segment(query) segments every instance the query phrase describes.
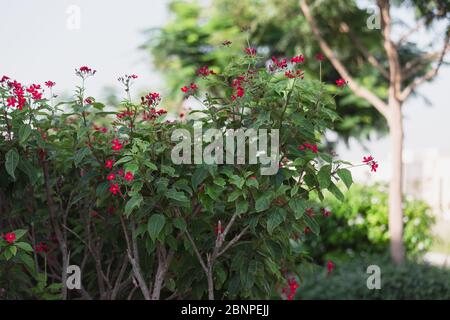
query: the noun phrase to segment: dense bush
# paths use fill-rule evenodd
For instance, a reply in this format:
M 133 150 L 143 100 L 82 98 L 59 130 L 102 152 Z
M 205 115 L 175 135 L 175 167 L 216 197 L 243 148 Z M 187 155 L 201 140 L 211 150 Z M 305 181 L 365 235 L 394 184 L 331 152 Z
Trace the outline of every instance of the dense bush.
M 254 48 L 247 48 L 243 57 L 237 57 L 220 73 L 204 67 L 199 70 L 197 83 L 186 84 L 180 91 L 199 100 L 204 108 L 168 121 L 158 93 L 150 93 L 135 103 L 130 97 L 131 86 L 137 77 L 131 74 L 118 79 L 125 87 L 126 97 L 113 111 L 106 111 L 105 105 L 88 96 L 86 85 L 96 71 L 85 66 L 75 70 L 81 81 L 72 100 L 54 104 L 54 82 L 45 82 L 51 93 L 46 99 L 40 85 L 25 86 L 5 76 L 0 81 L 0 230 L 4 235 L 0 248 L 0 286 L 3 298 L 51 298 L 56 288 L 60 298 L 129 299 L 233 298 L 264 298 L 280 295 L 279 289 L 297 269 L 304 257 L 297 250 L 306 230 L 318 234 L 319 228 L 314 216 L 305 213 L 311 193 L 322 199 L 325 188 L 342 200 L 344 196 L 335 183 L 339 178 L 349 185 L 352 181 L 348 165 L 317 149 L 323 133 L 337 117 L 332 94 L 345 87 L 345 80 L 336 81 L 338 88 L 304 76 L 300 68 L 303 57 L 295 57 L 291 61 L 274 59 L 269 69 L 260 61 Z M 177 128 L 192 134 L 195 120 L 200 121 L 204 131 L 208 129 L 279 129 L 280 150 L 274 159 L 278 172 L 273 175 L 261 175 L 261 164 L 191 164 L 174 165 L 171 155 L 175 142 L 172 135 Z M 81 290 L 66 290 L 68 265 L 78 265 L 82 272 Z M 33 250 L 9 236 L 16 229 L 27 230 L 20 241 L 31 244 Z M 209 144 L 204 139 L 199 146 L 204 150 Z M 187 147 L 193 149 L 193 140 L 188 140 Z M 206 95 L 197 95 L 200 87 Z M 318 68 L 321 61 L 312 61 Z
M 431 266 L 409 261 L 399 266 L 392 264 L 388 258 L 383 256 L 375 256 L 371 258 L 357 259 L 343 263 L 337 263 L 334 269 L 331 273 L 327 273 L 323 268 L 317 267 L 304 274 L 304 281 L 301 282 L 297 297 L 299 299 L 416 299 L 450 299 L 450 270 Z M 381 275 L 381 289 L 375 289 L 369 290 L 367 286 L 367 280 L 371 273 L 366 273 L 369 265 L 376 265 L 380 267 Z
M 386 187 L 377 184 L 372 186 L 355 185 L 347 192 L 344 202 L 336 201 L 331 197 L 327 197 L 324 201 L 327 210 L 331 212 L 327 219 L 322 219 L 319 237 L 311 237 L 305 244 L 308 252 L 316 261 L 321 262 L 331 259 L 340 258 L 354 258 L 361 254 L 387 253 L 389 245 L 388 222 L 388 199 Z M 431 214 L 430 208 L 423 201 L 404 199 L 404 240 L 406 252 L 409 257 L 415 257 L 425 252 L 430 248 L 432 241 L 431 228 L 434 222 L 434 218 Z

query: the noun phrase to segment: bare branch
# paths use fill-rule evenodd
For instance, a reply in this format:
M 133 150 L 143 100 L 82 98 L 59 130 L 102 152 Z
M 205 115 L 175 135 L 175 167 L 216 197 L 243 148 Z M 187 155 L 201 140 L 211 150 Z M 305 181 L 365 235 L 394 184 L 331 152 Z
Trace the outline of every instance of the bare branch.
M 446 55 L 447 51 L 449 51 L 450 31 L 448 31 L 446 35 L 443 47 L 441 50 L 439 58 L 435 67 L 428 71 L 426 74 L 421 77 L 416 79 L 401 92 L 400 99 L 402 101 L 406 100 L 407 97 L 421 84 L 429 80 L 430 80 L 436 76 L 440 68 L 443 63 L 445 55 Z
M 207 274 L 208 270 L 205 263 L 204 264 L 203 258 L 202 258 L 200 253 L 197 247 L 188 230 L 186 229 L 185 233 L 188 239 L 192 245 L 195 253 L 196 253 L 198 259 L 203 269 Z
M 231 240 L 228 243 L 217 255 L 218 258 L 220 256 L 224 253 L 236 243 L 236 242 L 240 240 L 240 239 L 246 232 L 249 229 L 249 225 L 247 225 L 242 231 Z
M 300 7 L 302 11 L 312 30 L 315 37 L 318 42 L 321 49 L 333 65 L 342 78 L 348 80 L 348 85 L 353 92 L 358 96 L 365 99 L 370 103 L 386 118 L 388 117 L 388 107 L 384 101 L 367 89 L 356 82 L 350 74 L 347 69 L 342 63 L 336 56 L 327 43 L 321 35 L 318 27 L 310 11 L 310 9 L 305 0 L 300 0 Z
M 406 33 L 397 41 L 396 46 L 399 47 L 413 34 L 419 30 L 424 24 L 424 20 L 419 20 L 413 28 L 412 28 Z

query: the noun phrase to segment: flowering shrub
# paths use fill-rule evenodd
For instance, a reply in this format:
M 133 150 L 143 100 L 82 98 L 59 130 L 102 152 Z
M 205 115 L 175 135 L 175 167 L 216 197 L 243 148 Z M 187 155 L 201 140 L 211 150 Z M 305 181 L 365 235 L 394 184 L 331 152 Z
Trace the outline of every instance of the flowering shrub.
M 10 234 L 14 228 L 28 229 L 26 239 L 35 247 L 28 262 L 38 273 L 45 269 L 45 285 L 59 286 L 61 298 L 109 299 L 254 298 L 280 297 L 292 298 L 298 285 L 293 281 L 303 257 L 300 249 L 307 233 L 319 234 L 319 226 L 310 207 L 310 194 L 315 193 L 321 199 L 326 188 L 340 200 L 344 197 L 335 182 L 340 179 L 349 187 L 353 181 L 347 164 L 322 151 L 319 144 L 323 133 L 337 117 L 333 98 L 324 82 L 304 76 L 299 67 L 306 57 L 300 56 L 289 59 L 273 59 L 270 68 L 262 67 L 256 49 L 248 48 L 221 72 L 204 67 L 198 71 L 198 81 L 180 88 L 185 95 L 199 100 L 204 107 L 170 122 L 162 106 L 160 93 L 150 92 L 138 102 L 132 101 L 130 91 L 137 75 L 119 77 L 127 97 L 112 111 L 107 111 L 104 105 L 86 94 L 86 85 L 97 72 L 86 65 L 75 71 L 81 80 L 73 100 L 53 104 L 53 92 L 57 86 L 52 80 L 46 82 L 49 93 L 38 85 L 25 86 L 4 76 L 0 85 L 0 228 L 5 234 L 0 253 L 4 257 L 17 255 L 10 242 L 15 241 Z M 260 164 L 172 164 L 171 153 L 173 148 L 172 133 L 179 128 L 192 133 L 194 120 L 200 121 L 204 129 L 213 128 L 223 130 L 227 128 L 279 129 L 280 146 L 279 169 L 275 175 L 260 175 Z M 82 272 L 82 287 L 78 290 L 67 290 L 67 266 L 77 264 Z M 20 284 L 29 297 L 50 298 L 36 293 L 34 280 Z M 13 276 L 5 277 L 3 271 L 0 275 L 2 289 L 17 285 Z M 214 92 L 226 92 L 220 97 Z

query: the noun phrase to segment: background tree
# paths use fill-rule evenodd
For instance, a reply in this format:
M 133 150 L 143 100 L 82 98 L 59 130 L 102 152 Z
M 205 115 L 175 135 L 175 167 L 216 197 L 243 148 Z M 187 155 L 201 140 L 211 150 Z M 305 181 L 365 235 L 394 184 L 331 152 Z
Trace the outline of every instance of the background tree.
M 380 30 L 366 27 L 372 13 L 355 1 L 316 1 L 313 6 L 306 2 L 269 0 L 263 1 L 244 0 L 238 2 L 227 0 L 213 0 L 210 5 L 200 5 L 195 2 L 175 1 L 169 6 L 174 18 L 161 29 L 151 31 L 151 40 L 145 45 L 150 49 L 158 67 L 165 71 L 173 100 L 182 96 L 178 92 L 182 79 L 195 76 L 196 70 L 205 64 L 220 72 L 227 59 L 215 46 L 226 39 L 232 41 L 234 49 L 227 52 L 234 54 L 249 39 L 259 52 L 271 56 L 286 56 L 302 53 L 309 59 L 319 51 L 324 53 L 331 65 L 324 64 L 323 74 L 325 81 L 332 82 L 341 77 L 347 80 L 351 91 L 337 98 L 338 111 L 342 117 L 336 128 L 341 137 L 367 137 L 372 130 L 384 132 L 387 124 L 392 140 L 393 174 L 390 186 L 389 209 L 389 225 L 391 241 L 391 254 L 396 263 L 404 260 L 402 210 L 402 160 L 403 138 L 402 105 L 411 94 L 416 93 L 418 85 L 435 78 L 448 50 L 449 31 L 448 22 L 445 28 L 443 45 L 437 50 L 433 51 L 434 40 L 426 47 L 409 39 L 422 28 L 429 29 L 441 21 L 446 22 L 449 16 L 449 2 L 444 0 L 396 2 L 392 4 L 414 12 L 417 24 L 399 37 L 393 37 L 393 25 L 408 25 L 397 17 L 391 17 L 391 2 L 385 0 L 372 3 L 380 9 Z M 307 75 L 311 65 L 305 64 Z

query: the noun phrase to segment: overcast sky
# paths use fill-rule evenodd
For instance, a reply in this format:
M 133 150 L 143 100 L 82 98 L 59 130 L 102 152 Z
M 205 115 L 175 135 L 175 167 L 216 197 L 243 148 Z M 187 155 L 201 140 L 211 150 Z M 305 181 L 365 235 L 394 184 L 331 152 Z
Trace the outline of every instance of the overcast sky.
M 149 55 L 138 48 L 145 40 L 142 30 L 163 25 L 167 18 L 167 0 L 129 0 L 125 1 L 117 0 L 0 0 L 0 76 L 4 74 L 24 83 L 42 83 L 47 80 L 54 80 L 57 84 L 55 91 L 61 93 L 70 93 L 78 82 L 72 70 L 84 64 L 98 70 L 96 77 L 88 80 L 88 95 L 99 96 L 105 86 L 117 86 L 117 76 L 127 73 L 134 73 L 140 76 L 136 89 L 149 90 L 163 90 L 163 83 L 159 75 L 152 70 Z M 443 68 L 438 78 L 432 83 L 423 85 L 419 91 L 434 104 L 429 108 L 421 99 L 412 98 L 405 104 L 406 149 L 419 150 L 434 148 L 450 152 L 450 123 L 450 68 Z M 389 154 L 389 142 L 385 139 L 367 144 L 369 151 L 382 161 L 387 159 Z M 358 160 L 364 151 L 355 143 L 349 151 L 343 147 L 339 148 L 340 157 L 352 160 Z M 80 28 L 76 29 L 76 8 L 80 9 Z M 383 175 L 383 166 L 380 170 Z

